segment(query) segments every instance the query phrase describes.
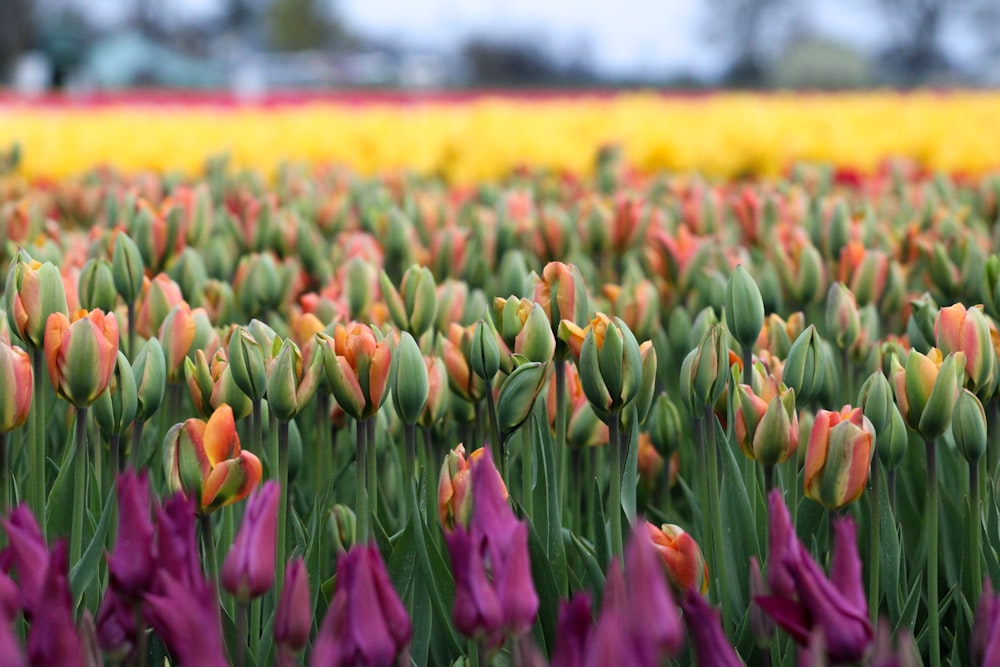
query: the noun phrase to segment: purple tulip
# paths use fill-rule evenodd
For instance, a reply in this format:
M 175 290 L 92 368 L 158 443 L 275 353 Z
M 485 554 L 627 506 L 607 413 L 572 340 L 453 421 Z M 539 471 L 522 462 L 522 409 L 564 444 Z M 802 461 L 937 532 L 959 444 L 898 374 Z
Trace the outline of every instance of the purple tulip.
M 39 605 L 32 621 L 27 642 L 28 659 L 32 665 L 59 665 L 65 667 L 87 667 L 82 646 L 73 621 L 73 602 L 68 583 L 67 546 L 64 540 L 57 543 L 50 552 L 42 589 L 44 604 Z
M 628 583 L 628 613 L 632 621 L 631 631 L 637 652 L 646 654 L 649 661 L 659 664 L 663 655 L 673 655 L 679 650 L 683 642 L 683 630 L 679 613 L 670 589 L 662 561 L 655 551 L 644 522 L 636 522 L 630 539 L 625 551 L 625 572 Z
M 280 485 L 269 480 L 249 498 L 239 531 L 225 560 L 221 574 L 221 582 L 224 589 L 244 602 L 262 595 L 272 587 L 274 582 L 278 503 L 280 499 Z
M 804 547 L 795 540 L 771 555 L 772 562 L 768 570 L 773 595 L 755 598 L 759 605 L 801 645 L 806 645 L 816 627 L 822 630 L 827 657 L 835 662 L 851 662 L 860 660 L 873 640 L 874 633 L 868 618 L 868 610 L 861 578 L 861 566 L 857 551 L 856 529 L 852 519 L 846 518 L 833 522 L 835 539 L 829 580 Z M 788 514 L 779 495 L 773 492 L 770 498 L 772 519 Z M 772 524 L 772 528 L 784 529 L 780 520 Z M 787 590 L 788 577 L 794 589 Z
M 145 607 L 150 624 L 157 633 L 180 667 L 228 667 L 229 663 L 223 648 L 221 626 L 217 594 L 214 586 L 199 575 L 199 581 L 184 582 L 165 572 L 160 572 L 156 578 L 160 594 L 146 594 Z
M 988 577 L 984 582 L 976 612 L 970 644 L 970 655 L 973 665 L 984 666 L 1000 664 L 1000 596 L 995 595 Z
M 139 597 L 148 588 L 155 570 L 154 529 L 150 514 L 150 499 L 148 475 L 144 472 L 138 474 L 130 469 L 117 477 L 117 490 L 119 510 L 118 532 L 114 550 L 108 558 L 108 569 L 112 587 L 124 596 L 132 598 Z
M 796 594 L 794 580 L 785 563 L 797 561 L 802 548 L 799 542 L 786 505 L 779 489 L 773 489 L 769 495 L 769 553 L 767 579 L 772 595 L 784 597 L 792 597 Z
M 117 593 L 114 588 L 109 587 L 101 601 L 96 620 L 97 638 L 101 650 L 113 659 L 124 660 L 133 650 L 137 642 L 138 632 L 136 625 L 136 618 L 133 604 L 126 600 Z
M 302 558 L 298 557 L 289 561 L 285 571 L 285 582 L 275 614 L 274 629 L 274 640 L 277 647 L 277 662 L 281 665 L 295 665 L 294 654 L 302 650 L 308 642 L 312 621 L 312 605 L 308 582 L 308 576 Z
M 551 661 L 551 667 L 583 667 L 587 644 L 593 623 L 590 597 L 585 593 L 578 593 L 568 601 L 562 601 L 560 605 L 557 624 L 556 639 Z
M 391 584 L 382 559 L 375 544 L 355 546 L 339 559 L 334 596 L 313 647 L 310 664 L 314 667 L 387 667 L 393 664 L 406 649 L 412 634 L 412 626 L 406 611 Z
M 893 647 L 892 637 L 893 633 L 889 623 L 886 618 L 880 618 L 876 635 L 874 655 L 871 660 L 871 667 L 919 667 L 918 653 L 916 649 L 912 635 L 907 628 L 901 628 L 896 639 L 896 646 Z
M 479 464 L 472 468 L 472 510 L 467 529 L 458 523 L 453 530 L 445 535 L 456 583 L 452 620 L 462 634 L 482 640 L 492 649 L 501 644 L 505 635 L 522 635 L 534 625 L 539 603 L 531 575 L 527 524 L 517 519 L 507 502 L 507 496 L 500 477 L 487 450 Z
M 154 578 L 152 588 L 153 592 L 163 592 L 158 582 L 164 574 L 169 574 L 174 580 L 184 584 L 194 584 L 203 579 L 197 548 L 196 535 L 196 521 L 193 502 L 179 493 L 173 496 L 164 505 L 155 507 L 156 525 L 157 574 Z
M 22 648 L 12 626 L 15 619 L 20 609 L 19 600 L 19 594 L 16 584 L 5 574 L 0 573 L 0 667 L 23 667 L 26 663 Z
M 31 620 L 46 603 L 44 591 L 50 558 L 49 552 L 36 520 L 29 508 L 22 504 L 13 510 L 8 517 L 0 522 L 8 536 L 9 544 L 0 555 L 0 564 L 7 573 L 16 568 L 20 589 L 20 606 L 24 611 L 27 619 Z
M 655 667 L 660 663 L 648 661 L 648 651 L 638 652 L 629 635 L 629 628 L 633 622 L 628 609 L 628 595 L 623 573 L 617 559 L 613 559 L 608 569 L 603 596 L 603 606 L 595 628 L 587 644 L 584 666 L 589 667 L 602 667 L 608 665 L 631 665 L 635 667 Z
M 743 663 L 727 640 L 721 625 L 720 616 L 696 590 L 689 589 L 682 601 L 685 623 L 689 632 L 696 656 L 696 665 L 708 667 L 743 667 Z

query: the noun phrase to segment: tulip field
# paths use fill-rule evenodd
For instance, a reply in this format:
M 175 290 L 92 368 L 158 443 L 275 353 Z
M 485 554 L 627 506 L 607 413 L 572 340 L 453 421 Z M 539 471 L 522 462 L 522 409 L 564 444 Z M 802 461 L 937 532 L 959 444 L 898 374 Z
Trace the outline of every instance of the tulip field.
M 285 666 L 642 667 L 1000 665 L 1000 417 L 1000 94 L 957 92 L 853 95 L 603 95 L 281 100 L 272 104 L 157 97 L 91 102 L 0 98 L 0 541 L 0 666 Z

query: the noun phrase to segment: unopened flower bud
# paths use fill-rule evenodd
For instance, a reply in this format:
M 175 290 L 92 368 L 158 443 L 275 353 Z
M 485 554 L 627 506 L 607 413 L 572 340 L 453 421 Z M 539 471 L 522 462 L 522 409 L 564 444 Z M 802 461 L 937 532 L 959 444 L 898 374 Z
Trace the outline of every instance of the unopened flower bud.
M 112 274 L 111 264 L 105 259 L 90 259 L 84 266 L 79 277 L 78 288 L 78 296 L 81 307 L 88 310 L 97 309 L 109 312 L 113 311 L 116 304 L 117 295 Z
M 965 459 L 971 464 L 977 464 L 985 453 L 987 444 L 987 425 L 985 411 L 977 396 L 967 389 L 962 389 L 955 404 L 951 425 L 951 430 L 956 446 Z
M 726 295 L 726 311 L 727 325 L 737 342 L 745 348 L 751 347 L 756 340 L 763 326 L 764 320 L 764 307 L 760 291 L 754 279 L 742 265 L 738 265 L 731 275 L 727 284 Z

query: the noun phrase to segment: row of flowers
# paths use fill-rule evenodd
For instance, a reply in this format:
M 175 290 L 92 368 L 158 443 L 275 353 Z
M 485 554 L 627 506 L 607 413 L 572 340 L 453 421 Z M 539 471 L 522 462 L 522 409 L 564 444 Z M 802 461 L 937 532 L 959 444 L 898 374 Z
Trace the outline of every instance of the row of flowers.
M 998 166 L 991 147 L 1000 141 L 993 119 L 1000 104 L 1000 95 L 982 92 L 922 93 L 763 96 L 730 94 L 684 97 L 647 94 L 540 99 L 495 97 L 419 104 L 311 102 L 278 106 L 155 105 L 136 111 L 134 99 L 123 105 L 67 106 L 0 104 L 0 147 L 19 142 L 25 151 L 24 168 L 31 176 L 64 177 L 97 166 L 196 173 L 209 155 L 228 153 L 236 165 L 269 171 L 285 159 L 341 163 L 366 173 L 392 168 L 444 174 L 452 181 L 471 185 L 483 179 L 499 177 L 522 165 L 537 165 L 578 175 L 589 170 L 596 150 L 609 143 L 619 144 L 641 170 L 675 169 L 728 177 L 750 174 L 779 175 L 792 163 L 806 160 L 831 162 L 853 171 L 872 172 L 888 157 L 908 157 L 930 169 L 977 174 Z
M 213 162 L 201 180 L 99 171 L 57 182 L 32 183 L 16 173 L 0 180 L 0 225 L 9 239 L 0 336 L 0 502 L 14 509 L 7 523 L 28 526 L 31 556 L 17 561 L 14 535 L 0 565 L 17 580 L 28 639 L 25 656 L 34 665 L 77 654 L 138 664 L 167 656 L 180 665 L 294 663 L 303 648 L 312 664 L 451 664 L 454 660 L 605 665 L 613 654 L 640 665 L 686 658 L 679 605 L 699 664 L 813 661 L 959 660 L 991 665 L 995 601 L 982 582 L 999 577 L 996 430 L 1000 269 L 992 227 L 998 213 L 996 181 L 929 178 L 903 163 L 849 184 L 823 168 L 801 167 L 780 183 L 710 184 L 698 178 L 643 176 L 604 152 L 593 180 L 526 171 L 473 191 L 399 174 L 368 180 L 338 169 L 287 165 L 273 182 Z M 300 579 L 284 565 L 299 555 L 309 582 L 292 645 L 278 636 L 285 595 Z M 39 625 L 30 581 L 48 581 L 60 610 Z M 46 623 L 58 624 L 65 642 L 43 644 Z M 76 605 L 96 616 L 92 642 L 84 613 L 76 624 Z

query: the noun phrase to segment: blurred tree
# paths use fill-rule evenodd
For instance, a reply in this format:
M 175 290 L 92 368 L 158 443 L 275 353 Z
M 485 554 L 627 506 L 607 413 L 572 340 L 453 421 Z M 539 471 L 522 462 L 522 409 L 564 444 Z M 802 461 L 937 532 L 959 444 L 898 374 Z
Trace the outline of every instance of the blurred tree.
M 775 23 L 775 18 L 789 7 L 789 0 L 709 0 L 709 37 L 722 44 L 729 51 L 730 63 L 726 77 L 727 82 L 733 85 L 755 87 L 763 84 L 766 78 L 764 55 L 767 32 Z
M 34 17 L 30 0 L 0 0 L 0 81 L 6 81 L 10 75 L 10 69 L 18 55 L 32 47 L 34 36 Z
M 358 41 L 328 7 L 316 0 L 274 0 L 270 7 L 268 17 L 270 41 L 273 48 L 280 51 L 293 51 L 329 48 L 344 48 L 354 46 Z
M 593 84 L 595 78 L 585 58 L 578 56 L 566 65 L 561 65 L 539 45 L 540 40 L 514 39 L 476 36 L 468 39 L 461 48 L 461 58 L 467 70 L 468 84 L 476 86 L 583 85 Z
M 936 70 L 947 69 L 948 62 L 941 45 L 940 38 L 947 19 L 966 10 L 969 6 L 969 0 L 877 0 L 887 18 L 892 36 L 892 42 L 884 57 L 890 68 L 903 83 L 919 83 Z

